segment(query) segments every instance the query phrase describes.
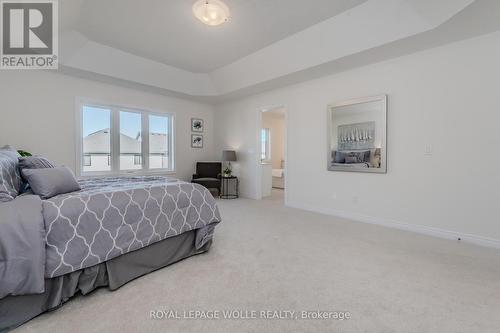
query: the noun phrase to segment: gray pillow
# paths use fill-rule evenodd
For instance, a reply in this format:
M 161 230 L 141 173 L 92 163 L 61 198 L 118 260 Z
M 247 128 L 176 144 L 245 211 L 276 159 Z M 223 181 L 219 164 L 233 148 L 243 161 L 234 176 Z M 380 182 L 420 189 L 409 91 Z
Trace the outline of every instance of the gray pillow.
M 37 169 L 49 168 L 53 168 L 57 167 L 52 162 L 45 158 L 40 156 L 32 156 L 28 157 L 23 157 L 19 158 L 19 167 L 21 170 L 26 169 Z
M 0 202 L 7 202 L 12 200 L 18 195 L 21 188 L 21 180 L 18 165 L 18 160 L 19 154 L 11 146 L 6 146 L 0 149 Z
M 27 169 L 34 169 L 53 168 L 57 167 L 52 162 L 45 158 L 40 156 L 31 156 L 27 157 L 19 157 L 19 169 L 22 176 L 22 170 Z M 29 191 L 30 187 L 26 179 L 25 180 L 23 176 L 23 180 L 21 188 L 20 193 L 24 193 Z
M 48 199 L 57 195 L 78 191 L 81 189 L 72 171 L 66 167 L 57 167 L 55 168 L 31 169 L 25 169 L 22 171 L 23 175 L 27 180 L 33 192 L 38 195 L 43 199 Z
M 362 162 L 370 162 L 370 159 L 371 151 L 369 150 L 362 152 Z
M 351 163 L 360 163 L 369 162 L 370 158 L 370 152 L 369 150 L 367 151 L 357 151 L 349 152 L 347 156 L 350 157 L 354 157 L 356 160 L 356 162 L 348 162 Z
M 18 159 L 20 156 L 18 152 L 12 146 L 8 145 L 4 146 L 5 147 L 0 148 L 0 154 L 8 156 L 12 158 L 13 159 Z
M 345 159 L 347 154 L 343 152 L 336 151 L 335 154 L 334 159 L 334 163 L 345 163 Z
M 345 159 L 345 164 L 353 164 L 358 163 L 358 160 L 356 156 L 346 156 Z

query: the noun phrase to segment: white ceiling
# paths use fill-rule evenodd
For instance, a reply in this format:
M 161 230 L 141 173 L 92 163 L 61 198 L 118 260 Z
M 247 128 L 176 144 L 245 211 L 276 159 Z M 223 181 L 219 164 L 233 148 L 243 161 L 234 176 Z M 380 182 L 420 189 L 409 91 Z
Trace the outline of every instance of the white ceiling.
M 213 103 L 250 95 L 354 68 L 500 30 L 500 0 L 304 0 L 305 6 L 297 0 L 226 0 L 233 12 L 232 21 L 218 28 L 204 26 L 192 16 L 190 8 L 193 0 L 60 0 L 59 71 L 67 74 L 167 95 Z
M 191 6 L 196 0 L 69 0 L 60 2 L 61 20 L 62 29 L 79 31 L 90 40 L 136 55 L 196 73 L 206 73 L 218 69 L 315 24 L 337 15 L 366 1 L 367 0 L 224 0 L 231 10 L 231 21 L 219 27 L 205 26 L 192 15 Z

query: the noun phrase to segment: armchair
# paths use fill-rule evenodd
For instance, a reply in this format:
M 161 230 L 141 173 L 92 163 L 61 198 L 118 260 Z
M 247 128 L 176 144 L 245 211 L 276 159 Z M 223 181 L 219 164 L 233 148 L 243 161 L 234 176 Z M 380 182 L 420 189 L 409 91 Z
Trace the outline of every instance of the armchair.
M 196 167 L 196 172 L 193 176 L 191 182 L 199 184 L 209 189 L 217 189 L 219 196 L 221 192 L 221 175 L 222 163 L 218 162 L 197 162 Z

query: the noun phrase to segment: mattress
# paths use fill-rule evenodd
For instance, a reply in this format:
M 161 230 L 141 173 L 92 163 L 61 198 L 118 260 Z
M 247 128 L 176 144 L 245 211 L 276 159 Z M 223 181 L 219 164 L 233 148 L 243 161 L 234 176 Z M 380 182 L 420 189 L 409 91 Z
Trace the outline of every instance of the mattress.
M 198 247 L 203 246 L 206 241 L 210 239 L 215 227 L 221 220 L 215 200 L 208 190 L 200 185 L 165 177 L 144 176 L 138 177 L 97 178 L 80 181 L 81 191 L 65 194 L 43 201 L 43 212 L 46 234 L 46 258 L 45 277 L 55 277 L 104 262 L 121 255 L 147 246 L 159 241 L 193 230 L 198 230 Z

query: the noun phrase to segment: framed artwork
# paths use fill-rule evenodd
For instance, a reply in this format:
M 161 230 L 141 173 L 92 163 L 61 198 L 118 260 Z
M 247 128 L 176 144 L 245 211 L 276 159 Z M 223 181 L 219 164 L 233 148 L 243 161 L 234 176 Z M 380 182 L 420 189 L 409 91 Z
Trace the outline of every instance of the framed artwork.
M 194 148 L 203 148 L 203 135 L 196 134 L 192 134 L 191 137 L 191 147 Z
M 327 170 L 334 171 L 362 172 L 373 173 L 387 173 L 387 149 L 386 145 L 387 137 L 387 95 L 379 96 L 352 100 L 334 104 L 328 107 L 328 149 L 327 153 L 328 163 Z
M 192 132 L 203 132 L 204 130 L 204 120 L 200 119 L 192 118 L 191 121 Z

